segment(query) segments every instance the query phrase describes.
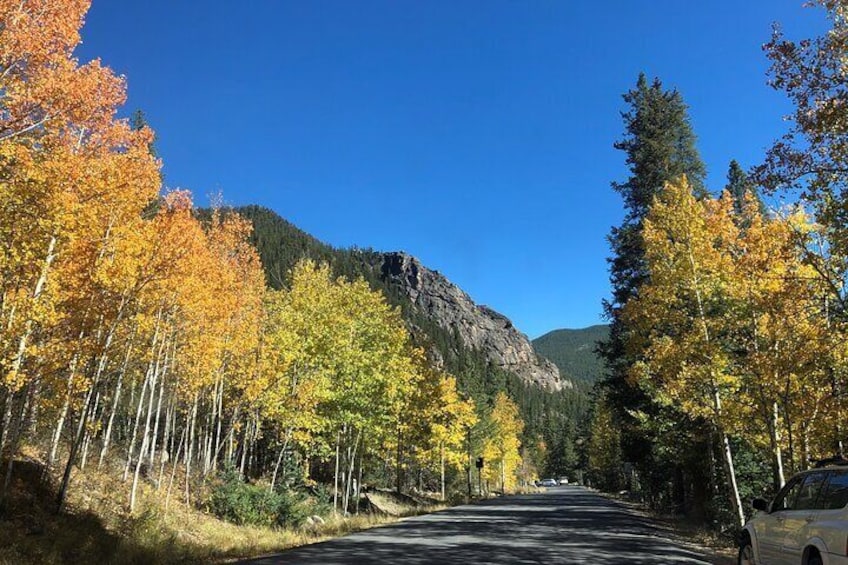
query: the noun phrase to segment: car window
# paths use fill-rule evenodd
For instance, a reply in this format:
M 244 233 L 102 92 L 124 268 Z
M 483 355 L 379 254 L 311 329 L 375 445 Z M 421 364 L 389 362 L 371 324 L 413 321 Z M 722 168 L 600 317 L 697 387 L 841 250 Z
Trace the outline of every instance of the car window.
M 792 509 L 799 510 L 805 510 L 821 508 L 817 503 L 822 487 L 828 476 L 828 472 L 817 472 L 806 475 Z M 823 500 L 818 504 L 823 504 Z
M 797 477 L 792 480 L 783 487 L 774 500 L 771 507 L 771 512 L 786 510 L 790 510 L 794 508 L 794 504 L 801 487 L 803 477 Z
M 831 478 L 824 489 L 822 494 L 820 506 L 824 509 L 840 509 L 848 505 L 848 472 L 837 472 L 832 474 Z

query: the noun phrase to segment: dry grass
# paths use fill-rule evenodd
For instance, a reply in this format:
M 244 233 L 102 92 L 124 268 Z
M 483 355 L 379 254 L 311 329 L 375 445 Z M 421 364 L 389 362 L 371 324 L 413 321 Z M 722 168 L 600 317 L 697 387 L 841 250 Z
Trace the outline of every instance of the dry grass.
M 184 503 L 180 486 L 175 484 L 167 510 L 165 502 L 166 485 L 158 492 L 150 482 L 142 484 L 136 510 L 132 515 L 127 510 L 128 485 L 120 480 L 120 468 L 110 468 L 99 472 L 92 466 L 83 473 L 74 473 L 66 512 L 60 516 L 52 512 L 54 492 L 40 482 L 41 467 L 36 461 L 17 464 L 8 512 L 0 520 L 0 564 L 118 563 L 123 564 L 224 562 L 238 558 L 257 556 L 325 540 L 396 521 L 397 517 L 367 514 L 347 518 L 329 517 L 325 523 L 294 529 L 278 529 L 233 525 Z M 400 516 L 434 511 L 435 507 L 411 506 L 399 511 Z
M 533 485 L 522 486 L 516 487 L 513 494 L 535 494 L 539 493 L 544 492 L 545 489 L 540 488 Z

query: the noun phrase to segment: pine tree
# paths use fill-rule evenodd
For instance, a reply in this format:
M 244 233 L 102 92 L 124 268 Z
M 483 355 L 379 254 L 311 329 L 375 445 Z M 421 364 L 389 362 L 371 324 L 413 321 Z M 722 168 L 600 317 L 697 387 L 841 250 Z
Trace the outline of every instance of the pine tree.
M 649 84 L 647 77 L 641 73 L 634 89 L 622 96 L 629 107 L 622 115 L 625 127 L 624 137 L 613 146 L 625 153 L 630 175 L 626 182 L 612 182 L 612 186 L 623 198 L 626 214 L 621 225 L 613 228 L 609 236 L 612 256 L 609 260 L 612 298 L 604 303 L 605 314 L 610 321 L 610 337 L 599 345 L 599 353 L 605 360 L 607 375 L 604 384 L 607 399 L 621 422 L 624 457 L 642 467 L 654 467 L 651 462 L 654 441 L 630 414 L 651 409 L 650 399 L 628 383 L 626 376 L 631 366 L 638 360 L 638 355 L 626 354 L 624 345 L 630 330 L 620 317 L 621 310 L 647 279 L 642 233 L 644 217 L 653 201 L 667 183 L 686 175 L 694 193 L 700 197 L 707 195 L 704 186 L 705 169 L 695 145 L 696 139 L 689 120 L 687 106 L 678 90 L 665 90 L 658 78 Z
M 612 229 L 609 240 L 613 253 L 610 263 L 610 279 L 613 289 L 612 300 L 604 302 L 604 310 L 611 323 L 611 335 L 601 349 L 613 382 L 629 364 L 622 354 L 621 335 L 625 330 L 618 318 L 618 311 L 633 295 L 646 278 L 642 237 L 642 221 L 655 196 L 661 191 L 666 183 L 686 175 L 694 193 L 701 196 L 705 194 L 704 183 L 705 169 L 695 145 L 695 138 L 682 97 L 676 90 L 665 91 L 658 78 L 649 85 L 645 75 L 641 74 L 634 89 L 623 96 L 630 109 L 622 114 L 625 125 L 625 137 L 613 146 L 626 153 L 631 176 L 623 183 L 613 182 L 612 187 L 623 197 L 626 213 L 622 225 Z
M 737 216 L 742 216 L 745 208 L 746 195 L 750 195 L 756 202 L 761 215 L 765 213 L 765 206 L 759 195 L 755 185 L 735 159 L 730 161 L 725 189 L 731 196 L 733 200 L 734 210 Z

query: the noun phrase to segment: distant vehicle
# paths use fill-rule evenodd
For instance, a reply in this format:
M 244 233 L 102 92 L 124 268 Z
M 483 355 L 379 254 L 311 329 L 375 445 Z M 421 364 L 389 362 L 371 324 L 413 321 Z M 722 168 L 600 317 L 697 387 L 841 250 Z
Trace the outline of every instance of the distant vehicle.
M 568 485 L 569 483 L 569 479 L 566 477 L 560 477 L 558 481 L 558 484 L 561 485 Z
M 739 539 L 738 565 L 848 565 L 848 460 L 835 458 L 820 462 L 815 469 L 802 472 L 792 477 L 780 491 L 771 503 L 759 498 L 753 501 L 753 508 L 758 511 L 746 524 Z
M 557 486 L 557 481 L 551 478 L 547 478 L 540 481 L 540 485 L 538 486 L 548 487 L 552 487 Z

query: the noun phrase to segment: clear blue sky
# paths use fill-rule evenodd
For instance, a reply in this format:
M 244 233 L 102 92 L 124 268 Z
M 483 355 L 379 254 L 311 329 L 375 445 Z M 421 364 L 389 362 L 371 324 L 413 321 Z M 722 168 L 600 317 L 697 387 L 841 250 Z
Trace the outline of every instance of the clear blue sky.
M 611 146 L 622 135 L 621 94 L 633 86 L 640 70 L 680 90 L 688 104 L 712 189 L 722 188 L 728 163 L 733 157 L 747 167 L 758 162 L 769 143 L 783 131 L 787 101 L 765 85 L 767 62 L 760 46 L 769 39 L 772 21 L 780 21 L 791 38 L 815 34 L 825 28 L 822 11 L 801 8 L 802 0 L 500 1 L 426 1 L 94 0 L 83 33 L 82 60 L 97 56 L 129 80 L 128 110 L 143 109 L 157 132 L 168 186 L 192 189 L 200 203 L 219 190 L 230 204 L 258 203 L 271 209 L 331 245 L 408 251 L 461 286 L 476 300 L 506 314 L 531 338 L 561 327 L 581 327 L 601 322 L 601 299 L 608 294 L 606 233 L 622 218 L 620 200 L 609 181 L 625 179 L 624 155 Z

